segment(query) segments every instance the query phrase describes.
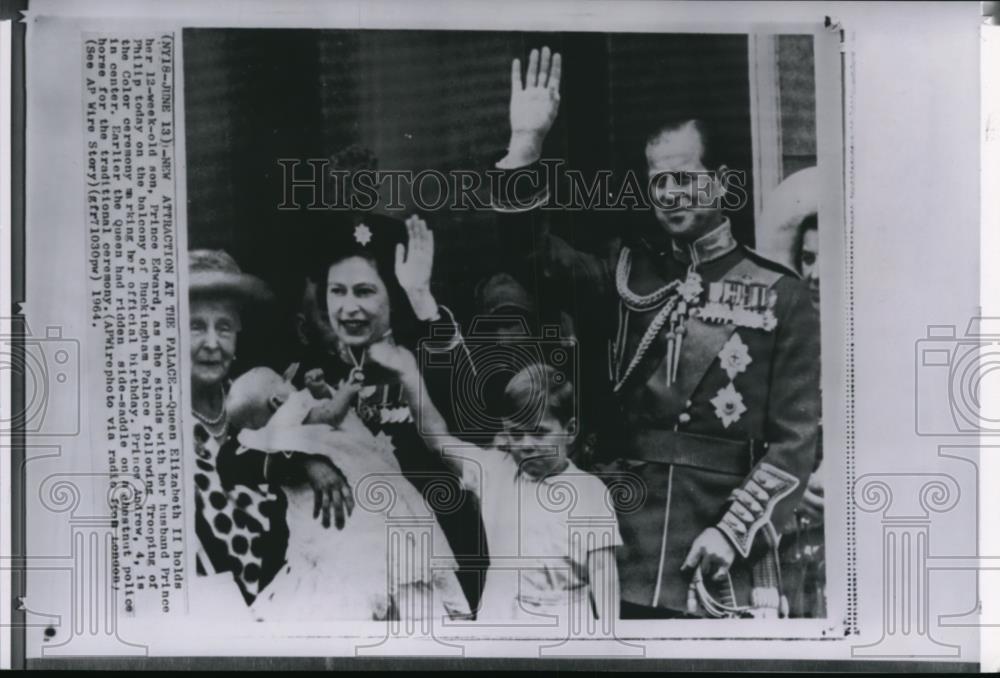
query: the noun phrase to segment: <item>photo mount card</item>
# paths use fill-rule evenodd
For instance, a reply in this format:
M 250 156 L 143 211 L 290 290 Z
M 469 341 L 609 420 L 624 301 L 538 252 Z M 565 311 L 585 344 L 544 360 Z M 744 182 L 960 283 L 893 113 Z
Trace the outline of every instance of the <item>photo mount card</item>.
M 288 11 L 134 7 L 112 2 L 70 12 L 56 4 L 34 3 L 27 15 L 26 325 L 17 340 L 24 392 L 17 461 L 25 475 L 24 608 L 16 620 L 27 659 L 39 666 L 88 657 L 425 657 L 443 661 L 487 658 L 933 662 L 969 669 L 980 662 L 991 552 L 980 541 L 981 451 L 990 447 L 981 394 L 994 320 L 984 315 L 979 290 L 979 183 L 955 168 L 978 160 L 978 104 L 925 47 L 879 43 L 885 27 L 901 21 L 912 36 L 946 37 L 955 68 L 978 69 L 977 12 L 932 4 L 920 19 L 884 8 L 867 17 L 849 6 L 732 6 L 726 17 L 682 3 L 518 4 L 502 11 L 440 3 L 292 4 Z M 930 184 L 951 196 L 946 205 L 925 193 Z

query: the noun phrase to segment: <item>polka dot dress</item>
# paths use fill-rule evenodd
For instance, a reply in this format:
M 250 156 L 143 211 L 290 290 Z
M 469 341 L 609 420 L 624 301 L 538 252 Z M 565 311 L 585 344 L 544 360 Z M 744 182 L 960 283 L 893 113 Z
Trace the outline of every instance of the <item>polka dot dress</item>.
M 202 539 L 202 546 L 215 569 L 231 571 L 250 603 L 260 591 L 263 561 L 265 554 L 265 536 L 271 525 L 271 519 L 278 504 L 276 495 L 259 488 L 237 485 L 225 488 L 217 468 L 220 443 L 198 423 L 195 429 L 196 451 L 196 509 L 204 520 L 212 537 L 210 540 Z

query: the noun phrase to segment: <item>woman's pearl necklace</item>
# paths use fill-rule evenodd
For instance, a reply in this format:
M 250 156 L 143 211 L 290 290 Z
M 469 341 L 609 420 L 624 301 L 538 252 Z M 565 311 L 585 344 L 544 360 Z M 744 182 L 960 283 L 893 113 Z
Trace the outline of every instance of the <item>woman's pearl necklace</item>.
M 227 422 L 227 411 L 225 405 L 224 391 L 223 393 L 222 404 L 219 412 L 217 416 L 213 418 L 207 417 L 196 409 L 192 408 L 193 414 L 205 427 L 213 436 L 218 437 L 221 432 L 225 431 Z

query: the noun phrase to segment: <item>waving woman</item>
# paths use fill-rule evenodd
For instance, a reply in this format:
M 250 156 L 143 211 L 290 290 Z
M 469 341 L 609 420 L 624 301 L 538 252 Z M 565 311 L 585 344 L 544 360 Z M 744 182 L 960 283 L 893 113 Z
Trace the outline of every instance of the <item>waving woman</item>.
M 335 341 L 318 341 L 305 352 L 292 384 L 298 390 L 274 418 L 297 425 L 283 431 L 272 420 L 258 439 L 270 439 L 269 447 L 280 448 L 292 433 L 310 438 L 345 472 L 359 503 L 344 533 L 322 540 L 306 519 L 291 520 L 288 562 L 266 598 L 254 606 L 261 619 L 309 618 L 314 619 L 386 618 L 418 616 L 428 609 L 435 614 L 467 614 L 477 597 L 476 572 L 467 572 L 464 593 L 454 570 L 467 557 L 482 557 L 480 521 L 474 499 L 462 491 L 459 481 L 421 441 L 409 404 L 397 377 L 368 359 L 368 348 L 381 341 L 399 342 L 416 352 L 434 353 L 447 365 L 468 367 L 464 343 L 450 312 L 438 304 L 429 290 L 434 252 L 433 236 L 423 221 L 413 216 L 406 223 L 366 213 L 328 226 L 322 243 L 312 243 L 318 253 L 310 269 L 318 305 L 329 321 Z M 435 570 L 403 573 L 400 581 L 386 584 L 386 572 L 400 567 L 400 552 L 388 548 L 386 528 L 392 516 L 425 517 L 434 524 L 432 548 Z M 362 498 L 373 479 L 391 485 L 396 506 L 388 510 L 368 505 Z M 451 401 L 449 369 L 437 394 L 444 404 Z M 332 420 L 337 430 L 324 432 L 297 424 L 321 424 Z M 323 402 L 310 401 L 307 392 L 319 396 Z M 333 443 L 321 443 L 319 435 Z

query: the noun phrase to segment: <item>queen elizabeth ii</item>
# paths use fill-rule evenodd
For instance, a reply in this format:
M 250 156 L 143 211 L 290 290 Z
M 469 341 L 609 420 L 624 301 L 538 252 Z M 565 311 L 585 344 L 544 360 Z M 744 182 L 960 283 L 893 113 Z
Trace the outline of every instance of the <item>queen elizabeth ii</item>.
M 485 556 L 477 506 L 435 454 L 427 449 L 417 432 L 412 411 L 397 380 L 367 359 L 368 348 L 379 341 L 399 342 L 413 350 L 438 352 L 450 364 L 469 358 L 457 326 L 449 311 L 435 302 L 430 286 L 434 250 L 433 235 L 422 220 L 412 216 L 406 223 L 373 214 L 356 214 L 327 224 L 320 241 L 310 243 L 315 256 L 309 267 L 319 310 L 325 315 L 334 339 L 306 348 L 292 382 L 297 389 L 260 434 L 241 438 L 249 446 L 275 451 L 290 446 L 290 440 L 310 440 L 345 472 L 358 504 L 343 533 L 323 538 L 307 519 L 307 502 L 291 497 L 288 561 L 265 596 L 254 605 L 254 613 L 262 620 L 386 619 L 468 614 L 478 596 L 475 571 L 462 569 L 463 559 Z M 414 549 L 409 542 L 397 549 L 390 544 L 389 527 L 401 516 L 430 526 L 429 550 Z M 370 500 L 376 487 L 392 490 L 393 506 L 374 506 Z M 324 433 L 326 444 L 312 426 L 333 416 L 340 431 Z M 324 402 L 308 401 L 320 381 L 330 390 Z M 445 406 L 453 396 L 447 383 L 437 394 Z M 348 415 L 332 412 L 346 402 Z M 404 560 L 415 566 L 406 572 Z M 459 587 L 463 573 L 466 589 Z

